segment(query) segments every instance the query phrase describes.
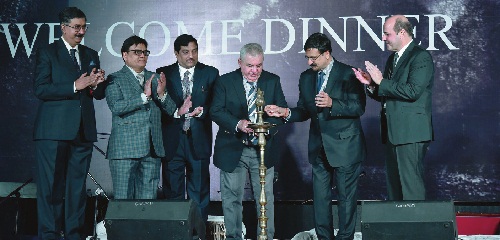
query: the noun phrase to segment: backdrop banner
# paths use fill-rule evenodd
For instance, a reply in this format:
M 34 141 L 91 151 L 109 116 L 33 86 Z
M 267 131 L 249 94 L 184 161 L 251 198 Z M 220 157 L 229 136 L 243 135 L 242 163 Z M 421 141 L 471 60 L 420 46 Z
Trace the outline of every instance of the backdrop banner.
M 430 52 L 434 60 L 436 69 L 433 96 L 433 121 L 435 136 L 425 160 L 426 181 L 429 200 L 483 201 L 499 201 L 500 129 L 500 82 L 495 71 L 500 65 L 500 58 L 496 57 L 500 50 L 500 2 L 496 0 L 475 1 L 471 0 L 412 0 L 408 1 L 362 0 L 345 1 L 335 0 L 301 1 L 268 0 L 238 1 L 217 0 L 209 1 L 165 1 L 97 0 L 76 1 L 48 0 L 1 1 L 0 19 L 0 108 L 3 113 L 0 121 L 0 182 L 24 182 L 35 175 L 33 128 L 38 102 L 33 93 L 36 49 L 62 38 L 57 15 L 65 6 L 77 6 L 85 12 L 89 28 L 83 43 L 99 52 L 102 67 L 108 75 L 124 66 L 119 49 L 125 38 L 135 34 L 149 41 L 150 54 L 147 69 L 151 70 L 174 63 L 173 42 L 178 35 L 188 33 L 197 38 L 199 45 L 199 61 L 217 68 L 223 74 L 238 68 L 239 49 L 246 43 L 256 42 L 262 45 L 265 51 L 264 69 L 280 76 L 288 106 L 295 107 L 298 99 L 298 81 L 300 73 L 309 67 L 304 57 L 303 45 L 308 36 L 316 32 L 324 32 L 332 41 L 332 55 L 338 60 L 354 66 L 364 68 L 364 62 L 369 61 L 383 68 L 390 53 L 382 40 L 382 25 L 388 17 L 395 14 L 405 14 L 414 25 L 415 41 Z M 312 171 L 307 159 L 307 138 L 310 122 L 283 125 L 279 132 L 281 159 L 276 167 L 275 200 L 312 200 Z M 365 114 L 361 117 L 368 146 L 368 158 L 363 164 L 363 176 L 360 181 L 359 199 L 382 200 L 386 198 L 384 152 L 379 135 L 379 103 L 368 98 Z M 94 152 L 90 171 L 108 193 L 113 193 L 108 163 L 104 156 L 111 127 L 111 114 L 105 100 L 95 101 L 98 138 Z M 218 169 L 211 165 L 211 200 L 220 200 Z M 95 185 L 89 180 L 88 189 L 95 189 Z M 248 185 L 246 200 L 252 196 Z M 214 133 L 219 129 L 213 124 Z

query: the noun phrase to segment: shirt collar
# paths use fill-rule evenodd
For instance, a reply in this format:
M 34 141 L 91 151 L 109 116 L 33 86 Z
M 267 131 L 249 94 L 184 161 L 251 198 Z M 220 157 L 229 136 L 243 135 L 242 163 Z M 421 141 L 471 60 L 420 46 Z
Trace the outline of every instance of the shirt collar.
M 76 49 L 76 52 L 79 52 L 79 45 L 78 43 L 75 47 L 71 47 L 68 42 L 63 38 L 65 37 L 61 37 L 62 40 L 66 47 L 68 51 L 68 52 L 72 49 Z
M 243 79 L 243 84 L 246 92 L 248 92 L 252 86 L 244 76 L 242 77 Z M 257 84 L 258 80 L 254 82 L 253 81 L 253 86 L 257 86 Z
M 126 65 L 129 70 L 133 73 L 134 77 L 137 77 L 137 75 L 142 74 L 144 76 L 145 71 L 144 70 L 139 73 L 135 72 L 135 70 L 134 70 L 130 67 L 127 65 Z
M 332 71 L 333 64 L 335 60 L 332 57 L 332 59 L 325 69 L 321 70 L 322 71 L 325 73 L 325 79 L 328 79 L 328 77 L 330 73 L 331 69 Z
M 413 40 L 413 39 L 408 43 L 401 49 L 397 52 L 398 56 L 401 57 L 404 52 L 408 47 Z
M 189 77 L 192 78 L 193 74 L 194 74 L 195 66 L 192 66 L 194 67 L 188 69 L 184 67 L 183 67 L 179 64 L 178 63 L 179 68 L 179 72 L 182 80 L 182 78 L 183 78 L 186 71 L 189 71 L 190 73 Z

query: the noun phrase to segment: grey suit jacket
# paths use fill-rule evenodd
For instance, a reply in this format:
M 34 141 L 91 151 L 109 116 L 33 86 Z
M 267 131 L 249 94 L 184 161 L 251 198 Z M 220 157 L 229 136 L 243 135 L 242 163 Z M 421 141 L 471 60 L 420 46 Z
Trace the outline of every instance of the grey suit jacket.
M 144 105 L 141 96 L 143 88 L 128 67 L 124 66 L 122 69 L 108 76 L 108 85 L 105 91 L 107 103 L 112 113 L 112 129 L 108 144 L 107 159 L 117 159 L 140 158 L 145 156 L 154 148 L 154 154 L 162 158 L 165 154 L 162 137 L 161 126 L 161 110 L 165 111 L 169 114 L 173 114 L 175 110 L 175 104 L 168 94 L 163 102 L 159 101 L 156 91 L 158 75 L 153 79 L 152 90 L 152 100 Z M 155 73 L 145 70 L 145 80 L 148 80 Z M 150 142 L 154 145 L 151 149 Z
M 332 108 L 317 108 L 315 102 L 316 90 L 317 72 L 310 69 L 303 72 L 300 77 L 299 84 L 299 99 L 296 108 L 291 108 L 291 113 L 290 122 L 299 121 L 304 121 L 311 118 L 310 126 L 308 149 L 309 163 L 315 163 L 322 147 L 324 148 L 329 164 L 334 167 L 347 166 L 364 160 L 366 156 L 366 147 L 364 135 L 359 117 L 364 114 L 366 101 L 363 85 L 357 80 L 351 67 L 335 60 L 330 73 L 326 87 L 324 91 L 332 98 Z
M 432 120 L 432 93 L 434 78 L 434 66 L 432 57 L 429 52 L 423 49 L 412 42 L 404 52 L 397 62 L 397 66 L 392 70 L 392 64 L 394 57 L 394 53 L 388 58 L 383 76 L 384 78 L 379 86 L 376 87 L 373 93 L 368 92 L 369 96 L 376 100 L 386 104 L 386 114 L 380 116 L 388 118 L 381 121 L 382 139 L 384 143 L 388 140 L 393 144 L 402 144 L 429 141 L 434 139 Z M 389 80 L 389 71 L 393 71 L 392 77 Z

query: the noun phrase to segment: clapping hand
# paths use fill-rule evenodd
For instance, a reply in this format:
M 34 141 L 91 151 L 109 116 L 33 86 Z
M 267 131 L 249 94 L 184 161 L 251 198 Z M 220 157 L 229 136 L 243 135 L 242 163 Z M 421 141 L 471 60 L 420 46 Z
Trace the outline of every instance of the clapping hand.
M 152 89 L 152 81 L 155 75 L 153 74 L 144 84 L 144 93 L 149 100 L 151 97 L 152 91 L 151 87 Z
M 354 72 L 357 79 L 362 83 L 368 85 L 370 85 L 372 82 L 370 75 L 362 70 L 361 68 L 355 69 L 357 68 L 352 68 L 352 69 Z

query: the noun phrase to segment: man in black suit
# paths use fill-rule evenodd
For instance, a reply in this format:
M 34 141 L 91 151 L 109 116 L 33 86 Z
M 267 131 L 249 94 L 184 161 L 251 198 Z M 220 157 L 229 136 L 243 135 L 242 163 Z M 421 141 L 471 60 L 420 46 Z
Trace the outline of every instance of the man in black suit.
M 367 94 L 372 98 L 381 103 L 381 135 L 382 141 L 386 146 L 387 191 L 389 200 L 425 200 L 426 196 L 424 167 L 423 162 L 430 142 L 434 140 L 434 135 L 432 123 L 432 96 L 434 77 L 434 65 L 432 57 L 429 52 L 419 46 L 413 39 L 413 26 L 402 14 L 389 17 L 384 24 L 382 40 L 386 43 L 387 49 L 394 52 L 388 59 L 383 73 L 373 64 L 367 61 L 365 63 L 368 74 L 364 73 L 361 69 L 354 69 L 359 80 L 367 85 Z
M 256 113 L 252 107 L 255 100 L 254 95 L 257 89 L 264 91 L 264 102 L 286 108 L 287 104 L 281 87 L 280 78 L 276 75 L 263 70 L 264 57 L 262 47 L 255 43 L 250 43 L 243 46 L 240 51 L 240 57 L 237 62 L 241 68 L 223 75 L 216 83 L 214 89 L 214 97 L 210 113 L 213 120 L 219 127 L 215 142 L 213 162 L 220 170 L 220 186 L 226 233 L 226 239 L 242 239 L 242 202 L 247 173 L 249 173 L 257 209 L 257 216 L 260 216 L 260 206 L 259 202 L 260 194 L 259 169 L 260 159 L 258 152 L 258 146 L 254 140 L 253 130 L 248 128 L 248 124 L 256 121 Z M 275 160 L 278 159 L 277 151 L 273 150 L 276 146 L 274 136 L 277 132 L 277 127 L 270 129 L 266 146 L 265 156 L 266 176 L 265 193 L 267 198 L 266 215 L 269 219 L 267 223 L 267 233 L 268 239 L 273 239 L 274 231 L 274 200 L 273 189 L 274 167 Z M 276 124 L 282 124 L 281 119 L 264 116 L 264 121 Z M 257 230 L 257 235 L 261 232 L 260 225 Z
M 331 42 L 326 35 L 319 33 L 314 33 L 307 39 L 304 46 L 305 56 L 311 68 L 301 74 L 299 82 L 299 99 L 296 108 L 286 109 L 275 106 L 267 106 L 266 111 L 269 115 L 285 117 L 289 122 L 304 121 L 310 119 L 309 143 L 308 152 L 309 161 L 312 165 L 314 201 L 315 229 L 318 239 L 353 239 L 355 230 L 357 203 L 357 185 L 361 167 L 361 162 L 365 159 L 366 153 L 365 140 L 360 120 L 365 110 L 366 99 L 363 86 L 355 77 L 352 67 L 338 61 L 331 55 Z M 334 238 L 332 210 L 332 184 L 333 176 L 335 177 L 338 196 L 339 232 Z
M 163 190 L 167 199 L 184 199 L 186 188 L 189 198 L 194 200 L 198 205 L 202 217 L 206 222 L 208 217 L 207 210 L 210 198 L 210 184 L 209 167 L 212 150 L 212 123 L 209 113 L 212 96 L 212 88 L 215 82 L 219 77 L 219 72 L 216 68 L 198 62 L 198 46 L 197 41 L 192 35 L 182 34 L 174 42 L 174 53 L 177 59 L 177 63 L 156 69 L 156 73 L 164 73 L 166 80 L 166 88 L 178 109 L 172 116 L 162 113 L 162 124 L 163 138 L 166 155 L 162 160 L 162 168 Z M 181 112 L 188 112 L 183 115 L 178 114 Z
M 87 30 L 86 16 L 80 9 L 73 7 L 68 7 L 59 14 L 62 34 L 62 38 L 44 48 L 39 49 L 36 56 L 36 66 L 34 84 L 34 93 L 40 102 L 34 126 L 35 154 L 38 167 L 37 190 L 38 232 L 40 240 L 59 239 L 62 232 L 65 240 L 84 240 L 83 229 L 85 212 L 86 192 L 85 182 L 92 155 L 93 144 L 97 139 L 93 98 L 98 99 L 104 98 L 103 84 L 104 78 L 104 72 L 99 70 L 100 64 L 97 52 L 80 44 Z

